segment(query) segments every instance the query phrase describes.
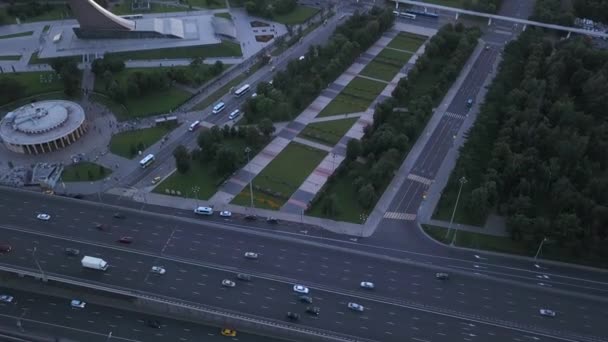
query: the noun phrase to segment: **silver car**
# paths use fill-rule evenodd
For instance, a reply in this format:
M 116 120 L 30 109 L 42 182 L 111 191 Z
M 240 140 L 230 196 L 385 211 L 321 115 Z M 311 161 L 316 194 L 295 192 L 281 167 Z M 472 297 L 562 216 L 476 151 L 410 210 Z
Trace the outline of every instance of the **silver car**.
M 348 304 L 348 308 L 355 311 L 362 312 L 364 311 L 364 307 L 361 305 L 356 303 L 350 302 Z
M 14 298 L 13 296 L 7 295 L 0 295 L 0 302 L 11 303 L 13 302 Z
M 228 279 L 224 279 L 223 281 L 222 279 L 222 286 L 227 287 L 234 287 L 236 286 L 235 282 L 232 281 Z
M 246 252 L 244 255 L 245 258 L 252 259 L 258 259 L 258 253 L 252 252 Z

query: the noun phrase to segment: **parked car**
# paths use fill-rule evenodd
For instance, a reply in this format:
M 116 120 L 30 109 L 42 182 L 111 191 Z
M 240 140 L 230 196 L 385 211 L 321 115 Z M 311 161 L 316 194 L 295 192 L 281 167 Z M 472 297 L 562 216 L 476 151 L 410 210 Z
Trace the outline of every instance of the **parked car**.
M 277 219 L 273 217 L 268 217 L 266 221 L 271 224 L 276 224 L 278 223 L 278 219 Z
M 305 294 L 307 294 L 311 291 L 308 288 L 302 285 L 294 285 L 293 288 L 294 291 L 298 293 Z
M 222 217 L 231 217 L 232 215 L 233 214 L 229 211 L 225 210 L 226 211 L 221 211 L 219 215 Z
M 228 279 L 224 279 L 223 281 L 222 279 L 222 286 L 227 287 L 234 287 L 236 286 L 235 282 L 232 281 Z
M 152 266 L 151 271 L 149 272 L 162 275 L 166 273 L 166 271 L 164 267 L 160 266 Z
M 69 256 L 77 256 L 81 253 L 80 252 L 78 249 L 72 248 L 65 248 L 65 254 Z
M 245 258 L 252 259 L 258 259 L 258 253 L 252 252 L 246 252 L 244 255 Z
M 365 281 L 364 281 L 360 283 L 360 287 L 362 288 L 369 289 L 374 289 L 375 287 L 374 283 Z
M 245 215 L 245 220 L 252 221 L 253 221 L 257 220 L 257 216 L 255 215 L 247 215 L 246 217 Z

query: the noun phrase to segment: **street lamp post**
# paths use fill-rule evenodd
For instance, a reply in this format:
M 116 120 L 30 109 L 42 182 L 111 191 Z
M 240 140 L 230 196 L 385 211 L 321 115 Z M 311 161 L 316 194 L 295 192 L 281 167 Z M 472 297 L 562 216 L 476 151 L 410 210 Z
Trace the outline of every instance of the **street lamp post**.
M 250 206 L 252 210 L 254 208 L 253 199 L 253 192 L 252 188 L 253 178 L 252 178 L 249 184 L 250 200 Z M 250 155 L 251 149 L 248 147 L 246 147 L 245 152 L 247 153 L 248 169 L 250 166 Z
M 453 224 L 454 219 L 458 204 L 462 189 L 463 185 L 467 182 L 467 180 L 464 176 L 459 179 L 460 185 L 453 211 L 448 228 L 448 233 L 449 233 Z M 457 232 L 456 228 L 454 234 L 450 243 L 450 246 L 454 246 L 455 241 Z
M 200 190 L 200 187 L 198 186 L 194 186 L 192 189 L 193 193 L 195 194 L 196 200 L 196 207 L 198 207 L 198 194 Z
M 538 249 L 534 257 L 535 262 L 536 261 L 540 253 L 544 243 L 548 240 L 546 239 L 548 238 L 544 237 L 540 244 Z
M 42 276 L 42 280 L 45 281 L 46 281 L 46 276 L 43 270 L 42 269 L 40 264 L 36 256 L 37 247 L 33 247 L 32 255 L 35 262 Z

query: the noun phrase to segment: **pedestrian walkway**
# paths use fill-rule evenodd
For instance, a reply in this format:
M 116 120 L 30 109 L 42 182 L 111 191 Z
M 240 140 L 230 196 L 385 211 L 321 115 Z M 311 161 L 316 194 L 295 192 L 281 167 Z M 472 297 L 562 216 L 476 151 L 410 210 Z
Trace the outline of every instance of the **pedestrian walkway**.
M 326 122 L 331 121 L 342 120 L 352 118 L 357 118 L 369 112 L 369 109 L 368 111 L 355 113 L 342 114 L 338 115 L 322 117 L 314 118 L 309 121 L 309 123 Z
M 321 150 L 328 152 L 331 152 L 332 148 L 332 147 L 319 143 L 308 140 L 303 138 L 297 137 L 295 137 L 292 141 L 315 148 Z

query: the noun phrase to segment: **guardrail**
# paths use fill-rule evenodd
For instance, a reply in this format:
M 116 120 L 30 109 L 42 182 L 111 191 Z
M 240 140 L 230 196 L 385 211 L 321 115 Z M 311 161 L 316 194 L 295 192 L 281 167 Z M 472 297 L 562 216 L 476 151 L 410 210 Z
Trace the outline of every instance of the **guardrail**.
M 69 277 L 59 276 L 45 272 L 44 274 L 21 267 L 0 265 L 0 271 L 16 274 L 21 277 L 26 276 L 92 289 L 116 295 L 131 297 L 137 300 L 140 305 L 163 310 L 175 313 L 174 308 L 189 311 L 180 313 L 190 315 L 194 313 L 224 319 L 224 322 L 230 321 L 231 326 L 236 327 L 244 325 L 248 326 L 252 332 L 263 330 L 272 330 L 274 335 L 286 335 L 292 338 L 296 337 L 314 341 L 349 342 L 375 342 L 372 340 L 364 339 L 320 329 L 310 328 L 270 319 L 230 311 L 177 299 L 109 285 L 103 285 L 90 281 L 86 282 Z

